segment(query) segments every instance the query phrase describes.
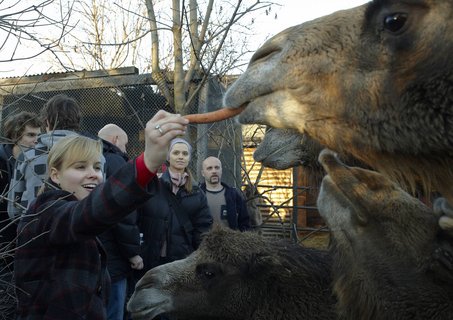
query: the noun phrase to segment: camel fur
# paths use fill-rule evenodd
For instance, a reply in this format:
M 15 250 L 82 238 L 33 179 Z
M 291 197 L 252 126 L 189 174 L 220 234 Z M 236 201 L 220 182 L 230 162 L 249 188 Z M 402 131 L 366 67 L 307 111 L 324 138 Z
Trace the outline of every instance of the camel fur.
M 433 319 L 442 320 L 453 319 L 453 286 L 451 268 L 453 264 L 452 246 L 445 238 L 437 223 L 437 219 L 430 208 L 404 191 L 396 184 L 377 172 L 347 166 L 340 162 L 331 151 L 325 150 L 320 154 L 320 161 L 328 174 L 323 180 L 318 201 L 318 207 L 321 215 L 331 230 L 331 249 L 333 256 L 333 290 L 338 300 L 337 309 L 339 319 L 398 320 L 421 319 Z
M 309 136 L 325 146 L 342 154 L 350 155 L 412 190 L 419 184 L 424 185 L 426 190 L 437 190 L 453 204 L 453 61 L 450 56 L 453 51 L 453 2 L 448 0 L 414 0 L 400 1 L 375 0 L 358 7 L 341 11 L 286 29 L 267 41 L 253 56 L 246 70 L 228 90 L 224 98 L 224 105 L 232 109 L 247 103 L 246 108 L 239 117 L 239 122 L 265 124 L 273 127 L 294 129 Z
M 323 320 L 335 319 L 334 306 L 335 300 L 332 294 L 330 271 L 331 261 L 327 252 L 303 247 L 284 241 L 266 239 L 254 232 L 239 232 L 219 227 L 208 234 L 197 251 L 185 259 L 160 266 L 148 271 L 142 279 L 137 283 L 135 291 L 128 303 L 128 308 L 134 319 L 150 319 L 163 312 L 175 316 L 179 319 L 259 320 L 296 320 L 300 319 Z

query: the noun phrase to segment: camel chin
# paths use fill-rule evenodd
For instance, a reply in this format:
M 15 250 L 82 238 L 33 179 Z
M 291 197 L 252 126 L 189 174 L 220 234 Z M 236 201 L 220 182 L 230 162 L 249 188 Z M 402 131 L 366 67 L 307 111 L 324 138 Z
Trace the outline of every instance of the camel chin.
M 310 151 L 304 142 L 306 140 L 304 136 L 293 130 L 285 129 L 268 128 L 265 133 L 264 137 L 253 153 L 254 160 L 261 163 L 266 167 L 282 170 L 301 165 L 307 165 L 316 160 L 317 156 L 308 152 Z
M 143 288 L 140 290 L 136 290 L 130 299 L 127 305 L 127 309 L 130 313 L 133 320 L 152 319 L 158 315 L 164 313 L 172 311 L 172 297 L 165 294 L 165 292 L 161 290 L 157 290 L 152 287 L 147 288 Z M 146 273 L 145 275 L 137 284 L 138 288 L 147 278 Z

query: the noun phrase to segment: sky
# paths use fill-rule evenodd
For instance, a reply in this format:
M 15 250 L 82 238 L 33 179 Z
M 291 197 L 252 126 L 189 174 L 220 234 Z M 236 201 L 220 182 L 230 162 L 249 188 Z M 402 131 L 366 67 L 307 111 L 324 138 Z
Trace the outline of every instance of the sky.
M 258 48 L 270 37 L 287 28 L 318 17 L 329 14 L 338 10 L 354 7 L 369 1 L 367 0 L 271 0 L 278 5 L 272 6 L 272 12 L 267 16 L 262 13 L 255 18 L 256 35 L 253 38 L 251 49 Z M 44 62 L 40 62 L 38 58 L 33 61 L 24 61 L 9 63 L 0 63 L 0 78 L 8 77 L 21 76 L 25 74 L 38 74 L 54 71 Z
M 274 19 L 270 22 L 265 16 L 258 20 L 259 29 L 260 34 L 257 38 L 257 42 L 261 41 L 261 44 L 268 38 L 287 28 L 337 11 L 362 5 L 370 0 L 286 0 L 272 0 L 281 6 L 271 13 L 272 18 L 277 13 L 277 19 Z

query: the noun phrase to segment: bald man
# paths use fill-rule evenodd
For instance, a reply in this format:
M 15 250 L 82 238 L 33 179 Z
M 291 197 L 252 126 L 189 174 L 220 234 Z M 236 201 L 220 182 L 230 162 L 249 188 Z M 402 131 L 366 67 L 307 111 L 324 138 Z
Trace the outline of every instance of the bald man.
M 128 141 L 128 137 L 125 131 L 121 128 L 115 124 L 108 124 L 99 130 L 98 135 L 101 139 L 105 140 L 111 143 L 120 149 L 123 153 L 127 153 L 126 148 Z
M 202 169 L 201 173 L 204 178 L 205 182 L 200 185 L 201 189 L 205 191 L 211 214 L 215 223 L 221 224 L 235 230 L 245 231 L 250 229 L 250 220 L 245 201 L 241 192 L 225 183 L 221 182 L 222 174 L 222 166 L 221 161 L 217 158 L 212 156 L 205 159 L 202 164 Z
M 107 253 L 107 267 L 112 281 L 109 300 L 107 307 L 107 320 L 114 320 L 123 319 L 124 315 L 124 307 L 126 299 L 128 283 L 128 277 L 132 274 L 132 269 L 139 270 L 143 269 L 143 261 L 140 255 L 140 233 L 137 223 L 137 213 L 134 211 L 112 228 L 100 235 L 99 237 Z M 102 139 L 103 145 L 103 154 L 106 160 L 105 168 L 106 178 L 110 176 L 129 160 L 126 153 L 126 146 L 128 142 L 128 137 L 125 131 L 115 124 L 108 124 L 98 131 L 98 136 Z

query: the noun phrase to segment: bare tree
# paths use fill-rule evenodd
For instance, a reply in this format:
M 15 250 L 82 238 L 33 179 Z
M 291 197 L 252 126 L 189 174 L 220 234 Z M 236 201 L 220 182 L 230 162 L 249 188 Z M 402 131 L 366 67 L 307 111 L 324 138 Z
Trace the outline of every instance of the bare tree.
M 215 2 L 214 0 L 146 0 L 142 2 L 122 0 L 80 0 L 75 1 L 74 10 L 79 20 L 76 28 L 59 45 L 66 70 L 75 69 L 111 69 L 126 65 L 135 65 L 142 71 L 150 71 L 154 81 L 172 109 L 183 114 L 189 113 L 189 106 L 197 95 L 199 89 L 210 76 L 222 76 L 244 63 L 240 58 L 252 51 L 248 49 L 249 36 L 253 35 L 253 15 L 260 11 L 268 13 L 273 3 L 259 0 L 244 0 Z M 193 79 L 197 79 L 197 86 L 193 85 Z
M 165 97 L 170 105 L 178 112 L 182 114 L 189 114 L 189 107 L 197 93 L 207 79 L 212 75 L 220 76 L 237 67 L 241 56 L 248 52 L 247 39 L 244 35 L 251 34 L 250 28 L 251 20 L 247 23 L 242 23 L 246 17 L 257 11 L 269 9 L 272 3 L 258 0 L 248 1 L 239 0 L 235 3 L 228 1 L 216 2 L 209 0 L 201 2 L 197 0 L 180 1 L 172 0 L 171 32 L 173 40 L 173 78 L 168 73 L 164 74 L 160 65 L 159 53 L 161 49 L 159 42 L 159 33 L 158 20 L 155 13 L 158 5 L 151 0 L 145 0 L 147 8 L 152 40 L 152 74 L 161 92 Z M 191 85 L 195 77 L 202 78 L 195 89 Z M 173 90 L 170 90 L 170 82 L 173 86 Z M 229 59 L 224 61 L 221 57 Z
M 67 35 L 64 42 L 59 43 L 62 55 L 61 59 L 66 69 L 78 70 L 83 69 L 91 70 L 112 69 L 127 65 L 143 64 L 140 52 L 142 40 L 147 33 L 145 29 L 148 20 L 143 16 L 145 12 L 144 4 L 136 1 L 118 0 L 114 3 L 110 0 L 75 0 L 73 14 L 79 18 L 77 28 Z
M 63 7 L 59 2 L 52 0 L 31 1 L 27 0 L 18 0 L 14 1 L 0 1 L 0 64 L 8 62 L 30 60 L 46 53 L 53 55 L 54 59 L 58 61 L 59 44 L 66 35 L 73 30 L 70 20 L 72 9 L 70 5 Z M 10 244 L 0 238 L 0 319 L 14 319 L 16 304 L 15 300 L 13 276 L 10 267 L 14 253 L 14 240 Z M 1 219 L 0 235 L 11 225 L 18 221 L 9 221 L 5 223 L 6 212 L 2 212 Z M 2 201 L 5 194 L 7 190 L 0 190 Z M 47 36 L 52 33 L 52 40 Z
M 62 5 L 54 0 L 43 0 L 37 3 L 36 1 L 18 0 L 13 3 L 4 1 L 0 1 L 0 32 L 1 36 L 0 49 L 0 62 L 7 62 L 32 59 L 46 52 L 51 53 L 58 62 L 57 48 L 62 40 L 73 28 L 70 24 L 70 20 L 72 9 L 69 5 L 64 11 Z M 47 36 L 50 32 L 53 36 L 51 41 Z

